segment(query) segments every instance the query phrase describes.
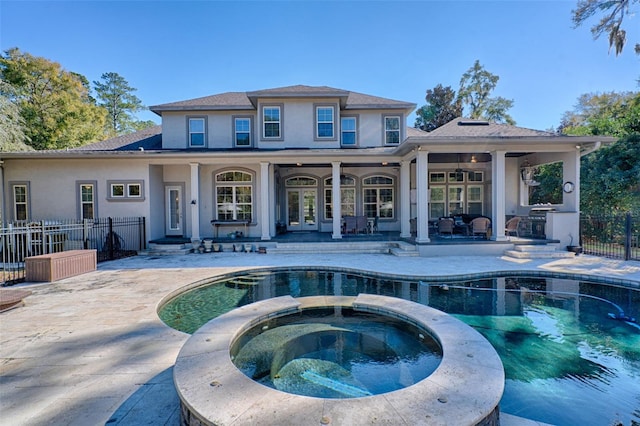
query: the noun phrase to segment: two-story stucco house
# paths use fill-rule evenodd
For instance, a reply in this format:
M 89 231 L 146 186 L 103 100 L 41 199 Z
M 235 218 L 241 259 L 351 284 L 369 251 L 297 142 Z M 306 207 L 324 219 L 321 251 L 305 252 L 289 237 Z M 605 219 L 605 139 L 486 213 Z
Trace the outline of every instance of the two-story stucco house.
M 416 104 L 332 88 L 299 85 L 247 92 L 232 92 L 150 107 L 163 120 L 160 126 L 71 150 L 2 154 L 4 220 L 47 218 L 87 218 L 113 216 L 146 216 L 149 240 L 177 235 L 194 240 L 224 237 L 229 230 L 241 230 L 245 236 L 264 241 L 275 239 L 280 230 L 324 233 L 339 243 L 344 237 L 344 216 L 366 216 L 381 231 L 417 244 L 422 254 L 429 254 L 431 220 L 461 214 L 491 218 L 491 241 L 507 240 L 505 224 L 509 216 L 529 214 L 527 170 L 536 165 L 562 161 L 564 191 L 561 203 L 551 207 L 546 219 L 546 237 L 568 245 L 570 236 L 578 236 L 580 156 L 611 140 L 591 137 L 573 137 L 475 120 L 457 119 L 428 134 L 405 125 Z

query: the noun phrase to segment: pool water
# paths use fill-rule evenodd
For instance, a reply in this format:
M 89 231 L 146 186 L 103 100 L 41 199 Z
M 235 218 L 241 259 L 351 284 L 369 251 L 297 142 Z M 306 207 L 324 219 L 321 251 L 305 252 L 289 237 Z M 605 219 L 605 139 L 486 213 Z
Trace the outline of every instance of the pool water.
M 375 395 L 393 391 L 415 384 L 430 375 L 438 366 L 442 358 L 441 348 L 428 332 L 412 325 L 386 316 L 354 311 L 350 308 L 340 306 L 310 309 L 259 323 L 233 342 L 231 353 L 233 362 L 244 374 L 264 385 L 293 394 L 323 398 L 351 398 Z
M 242 305 L 277 296 L 356 295 L 361 293 L 378 294 L 406 299 L 450 313 L 481 332 L 495 347 L 503 362 L 506 376 L 505 391 L 500 404 L 501 411 L 534 420 L 559 425 L 592 424 L 625 424 L 640 423 L 640 325 L 628 319 L 640 317 L 640 290 L 604 284 L 558 278 L 512 276 L 456 282 L 405 281 L 373 275 L 314 270 L 292 271 L 260 273 L 227 278 L 183 293 L 163 306 L 160 311 L 161 318 L 170 326 L 190 334 L 211 319 Z

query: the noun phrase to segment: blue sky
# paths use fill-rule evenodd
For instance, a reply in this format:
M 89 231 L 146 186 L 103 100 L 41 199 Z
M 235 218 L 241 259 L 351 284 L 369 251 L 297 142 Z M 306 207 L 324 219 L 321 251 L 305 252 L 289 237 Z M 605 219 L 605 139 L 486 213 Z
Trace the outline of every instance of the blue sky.
M 564 112 L 572 109 L 581 93 L 639 90 L 640 57 L 633 53 L 633 45 L 640 40 L 640 15 L 628 15 L 625 22 L 628 44 L 621 56 L 608 53 L 607 37 L 594 41 L 587 26 L 572 29 L 571 12 L 577 1 L 485 1 L 242 1 L 0 1 L 0 49 L 14 48 L 58 62 L 67 70 L 85 75 L 90 81 L 99 80 L 103 72 L 117 72 L 129 82 L 145 105 L 154 105 L 230 91 L 250 91 L 298 84 L 327 86 L 415 103 L 423 106 L 426 90 L 440 84 L 458 89 L 460 77 L 478 59 L 487 70 L 501 77 L 493 95 L 515 100 L 510 112 L 519 126 L 545 130 L 558 125 Z M 138 118 L 160 120 L 153 113 L 140 113 Z M 407 121 L 413 126 L 414 114 Z

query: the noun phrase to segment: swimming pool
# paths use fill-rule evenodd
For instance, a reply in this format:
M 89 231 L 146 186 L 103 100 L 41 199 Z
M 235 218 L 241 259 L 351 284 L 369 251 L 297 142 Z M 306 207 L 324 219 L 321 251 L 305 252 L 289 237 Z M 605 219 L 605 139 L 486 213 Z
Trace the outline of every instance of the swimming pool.
M 405 280 L 353 271 L 306 268 L 302 270 L 255 271 L 200 283 L 164 304 L 159 311 L 162 320 L 176 329 L 191 333 L 211 319 L 242 305 L 278 296 L 353 295 L 364 293 L 398 297 L 433 307 L 454 315 L 483 334 L 497 350 L 505 367 L 506 382 L 504 394 L 500 404 L 501 411 L 538 421 L 556 424 L 628 424 L 640 421 L 640 327 L 629 319 L 640 316 L 640 290 L 621 286 L 563 278 L 558 275 L 552 277 L 517 275 L 494 276 L 457 282 L 410 279 Z

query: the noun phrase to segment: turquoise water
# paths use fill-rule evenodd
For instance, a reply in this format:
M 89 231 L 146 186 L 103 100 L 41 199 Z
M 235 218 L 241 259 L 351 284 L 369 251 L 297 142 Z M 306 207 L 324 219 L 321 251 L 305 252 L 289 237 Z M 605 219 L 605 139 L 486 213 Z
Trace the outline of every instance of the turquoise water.
M 290 393 L 321 398 L 351 398 L 382 394 L 413 385 L 430 375 L 438 366 L 442 358 L 441 348 L 429 333 L 414 326 L 389 317 L 355 311 L 348 307 L 307 309 L 301 312 L 262 322 L 246 332 L 234 342 L 231 353 L 234 364 L 246 375 L 264 385 Z
M 209 320 L 238 306 L 275 296 L 355 295 L 365 293 L 398 297 L 427 305 L 454 315 L 483 334 L 497 350 L 505 367 L 505 391 L 500 404 L 501 411 L 538 421 L 559 425 L 594 424 L 603 425 L 640 423 L 640 325 L 623 319 L 640 318 L 640 291 L 616 286 L 554 278 L 509 277 L 453 282 L 403 281 L 371 275 L 307 270 L 254 274 L 222 280 L 184 293 L 163 307 L 159 315 L 169 326 L 191 333 Z

